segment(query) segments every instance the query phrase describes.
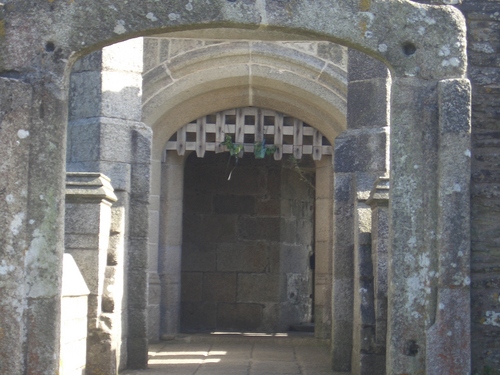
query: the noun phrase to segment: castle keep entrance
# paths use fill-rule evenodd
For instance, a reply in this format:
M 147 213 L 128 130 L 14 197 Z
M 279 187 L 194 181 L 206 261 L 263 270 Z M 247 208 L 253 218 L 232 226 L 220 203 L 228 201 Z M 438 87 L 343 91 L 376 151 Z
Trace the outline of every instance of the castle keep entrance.
M 180 329 L 185 332 L 224 330 L 237 331 L 284 332 L 295 326 L 312 323 L 314 310 L 320 310 L 320 321 L 324 314 L 325 304 L 322 298 L 314 302 L 314 290 L 319 287 L 320 295 L 331 294 L 327 285 L 315 285 L 315 248 L 316 162 L 331 166 L 332 147 L 320 132 L 297 119 L 274 111 L 255 108 L 241 108 L 205 116 L 179 129 L 167 144 L 167 155 L 192 150 L 184 164 L 184 183 L 180 299 Z M 328 321 L 319 323 L 318 336 L 323 337 L 330 335 Z M 165 311 L 175 310 L 170 306 L 179 302 L 171 298 L 163 301 Z M 323 261 L 330 258 L 325 246 L 320 246 L 319 258 Z M 163 264 L 172 263 L 172 254 L 160 254 Z M 173 279 L 174 275 L 160 271 L 160 278 L 165 281 Z M 174 289 L 176 284 L 163 282 L 163 288 Z M 329 168 L 319 168 L 319 175 L 324 174 Z M 319 188 L 325 195 L 326 185 Z M 173 318 L 165 316 L 166 321 Z

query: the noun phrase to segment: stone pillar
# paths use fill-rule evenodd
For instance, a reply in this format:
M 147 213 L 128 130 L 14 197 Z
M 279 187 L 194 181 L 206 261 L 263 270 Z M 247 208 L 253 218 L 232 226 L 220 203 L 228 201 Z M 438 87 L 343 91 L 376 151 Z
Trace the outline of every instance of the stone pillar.
M 122 329 L 121 348 L 116 351 L 120 355 L 118 367 L 142 368 L 147 365 L 147 327 L 148 265 L 149 203 L 151 148 L 151 130 L 141 122 L 143 54 L 143 40 L 138 38 L 107 47 L 83 58 L 76 63 L 71 76 L 69 112 L 67 166 L 68 171 L 96 171 L 106 174 L 110 179 L 119 201 L 113 207 L 114 214 L 119 221 L 123 221 L 123 227 L 114 236 L 113 246 L 122 246 L 113 250 L 117 254 L 123 254 L 122 262 L 113 261 L 114 270 L 109 269 L 110 283 L 122 284 L 118 279 L 123 274 L 123 304 L 114 306 L 113 312 L 117 320 L 129 322 Z
M 388 246 L 388 215 L 389 193 L 389 178 L 380 177 L 375 183 L 369 198 L 366 202 L 371 208 L 371 250 L 373 269 L 373 286 L 374 308 L 374 335 L 372 343 L 372 357 L 376 358 L 376 362 L 377 366 L 374 370 L 373 374 L 385 374 L 385 359 L 387 328 L 387 286 Z
M 333 290 L 332 297 L 332 361 L 334 371 L 350 371 L 351 363 L 353 332 L 353 253 L 354 249 L 353 216 L 353 174 L 334 172 L 334 191 L 333 195 L 334 215 L 333 219 L 334 225 L 332 271 L 332 286 Z
M 59 367 L 59 359 L 61 284 L 64 229 L 64 163 L 66 118 L 63 82 L 65 64 L 56 64 L 44 59 L 45 71 L 30 75 L 22 67 L 8 78 L 0 77 L 0 138 L 2 142 L 0 149 L 0 234 L 0 372 L 8 374 L 56 374 Z
M 117 200 L 108 178 L 98 173 L 67 173 L 65 229 L 65 251 L 72 255 L 81 272 L 90 292 L 88 299 L 88 316 L 87 359 L 86 374 L 115 374 L 117 370 L 117 363 L 111 352 L 116 344 L 106 333 L 113 327 L 105 327 L 110 325 L 102 316 L 102 301 L 105 279 L 105 274 L 108 258 L 108 249 L 111 224 L 111 204 Z
M 470 293 L 470 193 L 468 184 L 470 173 L 470 85 L 468 80 L 462 79 L 441 80 L 438 85 L 439 115 L 438 199 L 440 203 L 437 208 L 437 246 L 439 274 L 437 290 L 437 306 L 434 321 L 427 333 L 426 373 L 430 375 L 439 374 L 464 374 L 469 372 L 471 367 Z
M 374 369 L 373 359 L 364 355 L 373 352 L 373 348 L 365 346 L 373 340 L 373 273 L 371 261 L 370 236 L 370 211 L 366 203 L 374 181 L 388 170 L 389 114 L 390 81 L 388 69 L 380 62 L 352 49 L 348 51 L 349 65 L 348 72 L 349 82 L 347 116 L 348 129 L 336 138 L 334 156 L 334 228 L 333 271 L 333 310 L 332 333 L 333 366 L 335 371 L 350 371 L 352 366 L 353 374 L 367 374 Z
M 393 124 L 391 131 L 391 163 L 390 244 L 387 361 L 387 374 L 396 374 L 425 372 L 429 374 L 449 374 L 470 372 L 469 229 L 469 196 L 468 183 L 470 176 L 469 122 L 470 90 L 467 80 L 456 80 L 432 81 L 409 77 L 395 79 L 394 85 Z
M 19 313 L 26 301 L 26 294 L 24 288 L 25 264 L 25 254 L 29 246 L 29 236 L 30 228 L 28 220 L 28 194 L 30 147 L 31 142 L 29 105 L 32 101 L 33 91 L 31 86 L 20 81 L 0 78 L 0 112 L 8 114 L 1 117 L 0 137 L 3 141 L 0 151 L 0 168 L 2 179 L 0 190 L 0 239 L 0 307 L 0 361 L 1 365 L 0 371 L 5 373 L 22 374 L 24 370 L 23 364 L 25 355 L 23 345 L 26 340 L 25 334 L 26 322 L 19 318 Z M 53 214 L 58 214 L 56 205 Z M 41 223 L 36 223 L 37 229 Z M 37 236 L 41 236 L 40 229 Z M 54 268 L 51 272 L 58 272 Z
M 184 157 L 179 155 L 175 152 L 169 151 L 162 165 L 162 175 L 161 216 L 158 253 L 159 251 L 159 275 L 161 282 L 161 337 L 165 339 L 172 338 L 178 333 L 180 328 L 181 288 L 181 267 L 182 233 L 183 227 L 182 223 L 184 171 Z
M 332 308 L 332 267 L 333 245 L 333 162 L 331 157 L 324 155 L 320 161 L 316 161 L 316 181 L 315 185 L 316 189 L 315 206 L 315 234 L 314 238 L 315 242 L 315 292 L 314 307 L 315 337 L 325 339 L 331 338 Z
M 437 82 L 409 77 L 395 79 L 393 86 L 394 92 L 392 106 L 393 120 L 391 130 L 391 148 L 390 241 L 388 279 L 388 329 L 387 352 L 387 374 L 397 374 L 425 372 L 426 332 L 433 319 L 436 308 L 436 294 L 438 263 L 436 248 L 438 164 L 438 127 Z

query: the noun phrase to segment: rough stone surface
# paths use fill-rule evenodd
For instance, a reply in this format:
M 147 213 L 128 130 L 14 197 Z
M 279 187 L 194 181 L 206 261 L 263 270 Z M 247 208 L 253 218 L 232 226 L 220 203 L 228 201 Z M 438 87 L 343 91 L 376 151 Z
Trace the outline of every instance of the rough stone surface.
M 468 44 L 466 40 L 466 23 L 457 7 L 420 4 L 406 0 L 390 1 L 333 2 L 328 0 L 283 1 L 212 1 L 209 7 L 203 2 L 161 2 L 150 0 L 133 3 L 75 2 L 31 2 L 21 0 L 0 5 L 0 131 L 2 136 L 0 208 L 5 214 L 0 222 L 2 261 L 0 271 L 2 284 L 0 327 L 8 327 L 6 340 L 2 340 L 2 373 L 57 374 L 59 363 L 59 321 L 63 240 L 65 149 L 71 65 L 80 57 L 107 45 L 141 35 L 165 32 L 217 35 L 248 41 L 264 39 L 290 41 L 299 56 L 310 51 L 330 56 L 336 66 L 344 64 L 333 51 L 302 43 L 311 37 L 324 42 L 336 41 L 372 55 L 389 66 L 392 75 L 391 142 L 390 262 L 388 280 L 389 315 L 387 372 L 393 374 L 426 372 L 431 348 L 447 348 L 448 338 L 428 331 L 437 315 L 441 324 L 453 318 L 446 309 L 436 314 L 441 289 L 445 294 L 450 283 L 466 291 L 467 262 L 457 263 L 461 270 L 456 274 L 451 263 L 455 241 L 466 242 L 469 215 L 447 215 L 448 207 L 463 207 L 468 184 L 462 165 L 445 146 L 456 138 L 456 133 L 438 134 L 447 126 L 440 121 L 471 106 L 460 93 L 449 109 L 439 103 L 438 94 L 447 79 L 462 79 L 467 72 L 473 83 L 473 150 L 459 149 L 473 154 L 472 185 L 472 306 L 474 351 L 473 372 L 490 372 L 498 368 L 498 348 L 491 338 L 497 335 L 498 298 L 497 233 L 498 214 L 497 131 L 498 62 L 497 47 L 498 4 L 476 0 L 445 1 L 459 6 L 468 19 Z M 137 123 L 145 117 L 159 136 L 155 142 L 162 144 L 176 127 L 209 111 L 259 104 L 319 122 L 318 128 L 333 139 L 345 126 L 343 99 L 324 86 L 326 79 L 314 80 L 264 65 L 228 66 L 195 72 L 162 91 L 145 112 L 141 111 L 141 74 L 145 62 L 137 51 L 143 47 L 141 39 L 135 41 L 131 56 L 118 45 L 110 55 L 103 54 L 78 65 L 80 88 L 89 83 L 89 93 L 100 84 L 100 104 L 87 97 L 88 107 L 77 116 L 96 115 L 96 104 L 103 115 Z M 340 250 L 333 262 L 334 299 L 337 292 L 350 307 L 353 293 L 352 266 L 353 204 L 357 194 L 340 187 L 334 191 L 335 244 Z M 148 245 L 137 247 L 146 252 L 139 268 L 130 267 L 131 294 L 125 295 L 131 317 L 122 341 L 128 346 L 128 364 L 134 367 L 144 367 L 147 361 L 146 306 L 148 262 Z M 136 170 L 148 164 L 140 153 L 130 155 L 141 159 L 133 172 L 130 160 L 117 160 L 122 147 L 110 148 L 112 161 L 94 157 L 98 148 L 89 147 L 92 160 L 71 160 L 69 170 L 107 172 L 116 185 L 133 195 L 131 183 L 142 193 L 146 190 Z M 198 49 L 200 42 L 180 39 L 149 44 L 146 49 L 156 55 L 155 64 Z M 352 310 L 340 308 L 333 311 L 334 322 L 349 322 L 343 328 L 334 324 L 333 337 L 352 341 Z M 138 210 L 140 217 L 134 214 L 138 243 L 147 241 L 148 211 Z M 352 352 L 347 346 L 338 351 L 338 342 L 334 342 L 334 360 L 350 359 Z M 336 173 L 335 181 L 353 186 L 354 177 L 352 171 Z M 460 169 L 452 186 L 463 190 L 448 192 L 448 171 L 455 165 Z M 466 320 L 457 320 L 451 334 L 457 337 L 468 328 Z M 469 354 L 465 345 L 462 352 L 464 360 L 455 371 L 466 374 Z M 139 194 L 129 201 L 136 207 L 147 205 L 149 199 Z M 101 80 L 93 73 L 100 58 L 104 62 Z M 296 73 L 310 70 L 311 65 L 296 69 Z M 249 82 L 250 71 L 254 71 L 256 80 Z M 468 316 L 467 308 L 462 308 L 461 317 Z M 113 70 L 122 63 L 121 73 Z M 468 140 L 466 131 L 460 141 Z M 466 235 L 453 237 L 452 232 Z

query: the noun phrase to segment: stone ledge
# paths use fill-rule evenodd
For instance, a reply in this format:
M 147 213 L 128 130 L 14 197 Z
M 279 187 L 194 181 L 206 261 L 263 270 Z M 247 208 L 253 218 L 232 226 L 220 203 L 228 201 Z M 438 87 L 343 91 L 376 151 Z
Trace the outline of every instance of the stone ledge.
M 109 178 L 101 173 L 91 172 L 68 172 L 66 175 L 66 200 L 76 201 L 77 200 L 106 200 L 110 202 L 116 202 L 117 198 L 115 194 Z

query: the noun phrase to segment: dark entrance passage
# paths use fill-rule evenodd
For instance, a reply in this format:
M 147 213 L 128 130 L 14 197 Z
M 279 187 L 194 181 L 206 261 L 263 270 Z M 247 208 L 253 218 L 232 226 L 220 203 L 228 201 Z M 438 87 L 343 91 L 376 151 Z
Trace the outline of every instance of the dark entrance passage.
M 235 164 L 234 158 L 228 163 L 229 153 L 207 153 L 204 158 L 199 158 L 193 153 L 187 158 L 185 170 L 181 298 L 181 330 L 185 332 L 222 330 L 276 332 L 288 330 L 289 326 L 312 321 L 312 293 L 314 281 L 309 259 L 314 252 L 314 208 L 315 204 L 314 177 L 314 162 L 309 158 L 276 161 L 271 158 L 255 159 L 253 155 L 247 154 L 240 158 L 228 181 L 229 175 Z

